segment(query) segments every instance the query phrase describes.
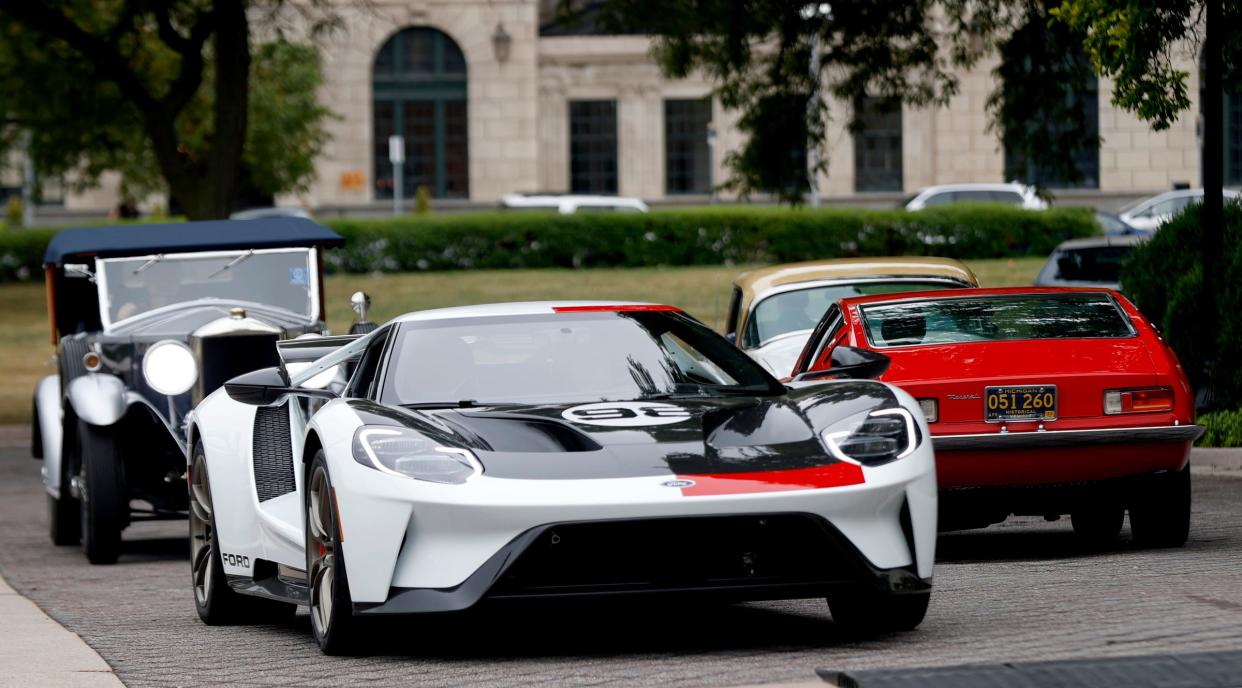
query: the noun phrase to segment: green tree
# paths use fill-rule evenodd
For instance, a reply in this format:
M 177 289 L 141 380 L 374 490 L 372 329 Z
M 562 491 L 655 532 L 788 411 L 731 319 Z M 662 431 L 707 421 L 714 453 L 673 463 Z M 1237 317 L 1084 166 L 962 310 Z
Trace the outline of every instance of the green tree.
M 18 130 L 31 131 L 30 151 L 44 175 L 74 170 L 88 184 L 106 170 L 123 170 L 127 183 L 138 191 L 164 185 L 188 217 L 195 219 L 225 217 L 245 194 L 297 191 L 311 179 L 313 159 L 326 139 L 322 121 L 330 115 L 313 100 L 321 77 L 312 47 L 279 41 L 252 46 L 250 18 L 256 12 L 308 11 L 296 2 L 233 0 L 42 0 L 0 0 L 0 147 Z
M 1064 0 L 1052 13 L 1065 24 L 1085 34 L 1085 48 L 1098 72 L 1115 80 L 1113 103 L 1134 113 L 1158 130 L 1167 129 L 1189 106 L 1189 73 L 1174 62 L 1181 46 L 1201 48 L 1204 205 L 1202 210 L 1201 271 L 1196 302 L 1202 315 L 1195 320 L 1197 338 L 1203 345 L 1202 360 L 1185 362 L 1209 370 L 1204 379 L 1211 381 L 1211 369 L 1219 353 L 1216 332 L 1221 307 L 1235 309 L 1239 304 L 1218 302 L 1219 260 L 1225 251 L 1223 183 L 1224 179 L 1223 92 L 1242 88 L 1242 3 L 1238 0 Z
M 606 0 L 598 10 L 600 23 L 610 31 L 651 34 L 656 37 L 655 54 L 667 76 L 679 78 L 698 70 L 714 80 L 722 106 L 740 112 L 739 127 L 747 136 L 742 148 L 725 159 L 733 174 L 724 186 L 744 195 L 754 192 L 770 193 L 787 202 L 798 203 L 809 188 L 808 167 L 823 172 L 827 160 L 804 161 L 808 142 L 821 149 L 830 115 L 827 94 L 851 104 L 866 96 L 893 98 L 915 106 L 945 103 L 958 89 L 952 66 L 974 64 L 982 49 L 967 38 L 973 33 L 991 30 L 1000 19 L 990 0 L 911 0 L 904 2 L 877 0 L 809 4 L 804 0 L 664 0 L 656 13 L 645 0 Z M 561 0 L 560 13 L 567 22 L 598 4 Z

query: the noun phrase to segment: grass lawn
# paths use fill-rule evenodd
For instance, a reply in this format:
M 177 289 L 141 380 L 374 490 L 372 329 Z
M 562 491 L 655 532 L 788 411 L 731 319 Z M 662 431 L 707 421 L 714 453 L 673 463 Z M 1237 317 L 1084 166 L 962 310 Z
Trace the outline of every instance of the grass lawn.
M 370 294 L 374 303 L 371 319 L 380 323 L 403 312 L 447 306 L 494 302 L 553 299 L 605 299 L 655 301 L 677 305 L 719 330 L 726 314 L 732 281 L 744 267 L 641 268 L 637 269 L 452 271 L 446 272 L 368 275 L 334 275 L 326 281 L 329 327 L 335 332 L 346 332 L 353 318 L 348 297 L 359 288 Z M 44 291 L 41 283 L 0 284 L 0 313 L 5 313 L 6 325 L 0 332 L 0 360 L 9 372 L 0 391 L 0 423 L 28 422 L 34 385 L 40 377 L 56 371 L 52 363 L 54 348 L 49 342 Z M 975 261 L 968 263 L 986 286 L 1013 286 L 1030 284 L 1044 261 L 1041 257 Z

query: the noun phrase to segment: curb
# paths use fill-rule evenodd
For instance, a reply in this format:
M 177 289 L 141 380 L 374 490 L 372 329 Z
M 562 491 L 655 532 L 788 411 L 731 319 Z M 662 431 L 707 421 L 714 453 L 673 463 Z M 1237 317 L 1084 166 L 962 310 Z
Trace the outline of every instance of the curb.
M 1193 467 L 1200 468 L 1207 468 L 1219 471 L 1242 471 L 1242 448 L 1193 448 L 1191 454 L 1191 462 Z
M 16 592 L 0 576 L 0 619 L 5 620 L 0 626 L 0 687 L 37 686 L 83 688 L 122 688 L 123 684 L 102 657 L 79 637 L 53 620 L 32 602 Z

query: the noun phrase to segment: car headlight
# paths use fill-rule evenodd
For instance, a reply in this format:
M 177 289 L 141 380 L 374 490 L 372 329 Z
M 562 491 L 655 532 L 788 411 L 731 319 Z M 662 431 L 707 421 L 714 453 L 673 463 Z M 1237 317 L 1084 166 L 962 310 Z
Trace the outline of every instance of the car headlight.
M 839 460 L 860 465 L 875 466 L 884 464 L 907 456 L 916 449 L 920 440 L 917 424 L 911 414 L 903 408 L 897 407 L 871 411 L 853 416 L 835 424 L 823 432 L 823 440 L 831 455 Z
M 142 369 L 145 380 L 150 387 L 159 393 L 170 396 L 178 395 L 190 390 L 197 380 L 198 370 L 193 354 L 185 344 L 174 340 L 162 340 L 150 346 L 143 357 Z
M 447 484 L 460 484 L 481 473 L 483 468 L 473 453 L 464 449 L 441 446 L 418 432 L 407 428 L 391 427 L 362 427 L 355 434 L 352 446 L 353 457 L 360 464 L 389 474 L 431 482 Z

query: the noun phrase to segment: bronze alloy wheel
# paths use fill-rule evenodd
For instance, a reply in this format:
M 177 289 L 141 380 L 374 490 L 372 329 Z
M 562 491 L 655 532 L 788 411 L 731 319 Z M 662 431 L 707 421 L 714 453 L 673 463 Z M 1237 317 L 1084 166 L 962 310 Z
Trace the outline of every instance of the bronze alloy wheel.
M 213 582 L 214 572 L 213 560 L 215 556 L 213 544 L 212 519 L 212 505 L 209 478 L 205 458 L 201 452 L 196 452 L 191 470 L 190 497 L 190 533 L 191 561 L 194 591 L 198 605 L 207 606 L 209 591 Z
M 310 614 L 318 636 L 323 637 L 328 635 L 331 629 L 334 599 L 334 587 L 336 567 L 335 527 L 330 485 L 325 468 L 321 465 L 316 465 L 311 477 L 307 513 L 308 545 L 308 579 L 310 583 Z

